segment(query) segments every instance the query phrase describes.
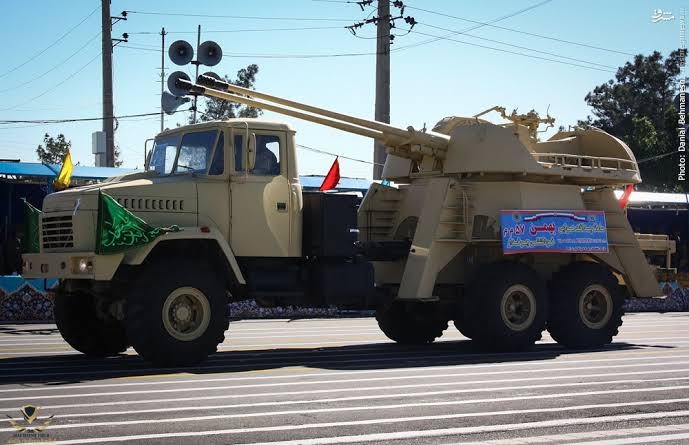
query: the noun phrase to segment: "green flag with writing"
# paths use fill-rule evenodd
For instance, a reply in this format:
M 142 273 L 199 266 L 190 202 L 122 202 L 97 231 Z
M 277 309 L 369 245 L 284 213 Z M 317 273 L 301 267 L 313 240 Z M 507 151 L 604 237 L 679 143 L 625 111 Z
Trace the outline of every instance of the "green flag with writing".
M 40 253 L 40 219 L 41 211 L 34 207 L 24 198 L 24 224 L 23 253 Z
M 175 232 L 181 230 L 176 225 L 168 228 L 152 227 L 143 220 L 119 204 L 115 199 L 99 190 L 96 242 L 96 253 L 104 255 L 122 252 L 149 243 L 162 234 L 168 232 Z

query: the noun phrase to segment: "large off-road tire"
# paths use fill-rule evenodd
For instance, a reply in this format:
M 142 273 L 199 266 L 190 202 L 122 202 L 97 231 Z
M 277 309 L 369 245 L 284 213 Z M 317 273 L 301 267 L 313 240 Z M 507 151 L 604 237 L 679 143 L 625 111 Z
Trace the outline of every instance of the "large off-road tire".
M 58 290 L 55 296 L 54 303 L 54 318 L 62 337 L 75 349 L 89 356 L 100 357 L 118 354 L 125 351 L 128 346 L 126 334 L 123 324 L 116 320 L 99 317 L 95 304 L 94 296 L 82 292 L 69 294 Z
M 223 280 L 207 262 L 184 259 L 170 258 L 166 259 L 160 258 L 154 263 L 144 268 L 132 288 L 127 300 L 127 313 L 126 328 L 128 337 L 136 351 L 146 360 L 158 366 L 188 366 L 200 363 L 217 350 L 217 344 L 224 342 L 224 334 L 229 325 L 226 308 L 228 300 Z
M 439 317 L 435 303 L 420 303 L 395 301 L 378 310 L 375 315 L 380 328 L 386 336 L 397 343 L 411 345 L 429 344 L 441 336 L 448 324 L 447 320 Z
M 550 283 L 550 317 L 548 323 L 548 331 L 559 344 L 569 348 L 594 348 L 610 343 L 620 327 L 622 323 L 624 296 L 617 280 L 607 267 L 591 262 L 580 262 L 571 264 L 563 268 L 554 275 Z
M 535 271 L 523 264 L 511 262 L 501 262 L 485 265 L 479 270 L 475 278 L 467 287 L 463 301 L 463 312 L 460 326 L 467 335 L 484 349 L 499 351 L 519 351 L 529 348 L 540 339 L 546 323 L 548 310 L 548 303 L 545 285 Z

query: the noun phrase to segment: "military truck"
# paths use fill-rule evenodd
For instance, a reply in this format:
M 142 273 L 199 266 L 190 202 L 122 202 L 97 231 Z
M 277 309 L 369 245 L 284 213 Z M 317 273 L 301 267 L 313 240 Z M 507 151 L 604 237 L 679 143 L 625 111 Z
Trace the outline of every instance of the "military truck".
M 285 124 L 253 119 L 213 121 L 166 130 L 156 137 L 144 171 L 110 179 L 104 183 L 70 189 L 47 196 L 42 207 L 40 253 L 24 254 L 24 277 L 33 278 L 59 277 L 54 313 L 59 331 L 72 347 L 92 357 L 118 354 L 131 345 L 145 359 L 158 365 L 193 365 L 217 350 L 228 327 L 227 302 L 253 298 L 262 305 L 286 304 L 376 307 L 379 327 L 390 339 L 403 344 L 428 344 L 440 337 L 450 321 L 466 336 L 488 350 L 521 350 L 534 345 L 546 327 L 554 339 L 568 348 L 597 347 L 611 342 L 622 322 L 622 306 L 625 296 L 650 297 L 660 293 L 657 281 L 643 254 L 643 242 L 664 249 L 668 238 L 635 236 L 613 192 L 613 187 L 641 182 L 635 156 L 622 141 L 594 127 L 561 131 L 543 142 L 536 137 L 539 125 L 553 123 L 533 113 L 507 115 L 503 108 L 495 108 L 508 122 L 496 125 L 478 116 L 443 118 L 431 131 L 396 127 L 245 89 L 201 75 L 196 84 L 177 81 L 191 93 L 247 104 L 378 140 L 386 145 L 388 155 L 382 176 L 393 183 L 373 183 L 359 204 L 353 196 L 334 193 L 305 193 L 299 182 L 294 129 Z M 95 254 L 99 191 L 109 194 L 124 208 L 154 226 L 178 225 L 181 230 L 165 232 L 150 242 L 113 255 Z

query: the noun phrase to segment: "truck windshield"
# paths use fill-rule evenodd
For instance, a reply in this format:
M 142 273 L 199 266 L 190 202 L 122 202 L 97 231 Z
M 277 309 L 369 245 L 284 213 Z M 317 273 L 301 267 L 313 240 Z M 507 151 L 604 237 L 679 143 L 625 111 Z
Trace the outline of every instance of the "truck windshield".
M 210 159 L 217 136 L 218 131 L 216 130 L 188 133 L 183 136 L 176 166 L 175 172 L 179 173 L 188 172 L 205 173 L 208 169 Z
M 148 168 L 149 171 L 155 171 L 160 174 L 183 173 L 193 172 L 200 173 L 207 173 L 213 148 L 218 134 L 217 130 L 184 133 L 183 137 L 179 135 L 171 136 L 155 141 Z
M 148 171 L 155 171 L 160 174 L 168 174 L 172 172 L 181 136 L 177 135 L 158 140 L 156 140 L 151 153 L 150 161 L 148 167 Z

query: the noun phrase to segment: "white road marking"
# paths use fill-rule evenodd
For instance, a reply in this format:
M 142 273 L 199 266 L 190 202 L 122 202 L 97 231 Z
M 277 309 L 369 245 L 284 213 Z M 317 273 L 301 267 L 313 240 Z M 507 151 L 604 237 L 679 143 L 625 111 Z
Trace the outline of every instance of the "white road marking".
M 271 416 L 306 415 L 321 413 L 349 412 L 357 411 L 395 409 L 411 407 L 447 405 L 442 403 L 399 404 L 395 405 L 349 407 L 300 410 L 268 411 L 249 413 L 213 415 L 189 417 L 170 417 L 163 419 L 140 419 L 134 420 L 130 419 L 117 421 L 61 424 L 57 423 L 52 425 L 50 430 L 116 426 L 192 422 L 215 420 L 224 420 Z M 422 420 L 436 420 L 474 418 L 542 413 L 576 411 L 606 408 L 617 408 L 650 404 L 658 404 L 679 403 L 688 401 L 689 399 L 677 399 L 673 402 L 660 400 L 654 401 L 579 405 L 560 407 L 539 408 L 515 410 L 503 410 L 497 411 L 441 414 L 429 416 L 422 416 Z M 0 432 L 8 432 L 17 431 L 13 428 L 0 428 Z M 272 425 L 272 427 L 279 427 L 279 425 Z M 61 415 L 57 418 L 66 417 Z
M 297 410 L 265 411 L 227 415 L 223 415 L 222 418 L 243 418 L 288 415 L 310 415 L 318 413 L 323 413 L 388 410 L 409 408 L 454 406 L 470 404 L 466 399 L 457 401 L 425 402 L 385 405 L 345 407 Z M 510 410 L 487 412 L 476 412 L 468 413 L 466 417 L 475 417 L 548 412 L 556 412 L 595 409 L 655 405 L 667 405 L 688 402 L 689 398 L 650 400 L 641 401 L 580 405 L 560 407 L 517 410 Z M 185 407 L 161 408 L 157 409 L 78 413 L 59 413 L 55 418 L 78 418 L 104 416 L 127 415 L 138 416 L 149 413 L 163 413 L 217 409 L 236 408 L 238 405 L 223 405 L 219 406 Z M 54 425 L 58 428 L 67 428 L 114 425 L 136 423 L 155 423 L 156 419 L 148 421 L 126 421 L 114 422 Z M 189 418 L 168 418 L 160 422 L 189 421 L 185 419 L 206 420 L 213 420 L 218 416 L 204 416 Z M 13 431 L 8 428 L 0 431 Z
M 223 408 L 246 408 L 268 406 L 278 406 L 344 402 L 381 400 L 393 398 L 437 396 L 462 393 L 462 390 L 448 390 L 444 391 L 429 391 L 417 393 L 388 394 L 380 395 L 354 396 L 332 398 L 259 402 L 228 405 L 224 405 Z M 639 388 L 565 393 L 510 397 L 478 399 L 469 399 L 457 402 L 459 404 L 493 403 L 515 401 L 548 399 L 568 397 L 579 397 L 595 395 L 623 394 L 643 392 L 659 392 L 689 389 L 689 384 L 679 386 L 666 386 L 647 388 Z M 131 400 L 105 402 L 52 405 L 42 405 L 43 409 L 81 408 L 103 406 L 154 404 L 208 400 L 228 399 L 224 394 L 215 396 L 193 397 L 184 398 Z M 0 411 L 9 411 L 17 408 L 16 406 L 0 408 Z
M 298 391 L 279 391 L 263 393 L 235 394 L 228 394 L 227 398 L 238 398 L 295 395 L 357 392 L 364 391 L 378 391 L 396 389 L 407 389 L 431 387 L 453 386 L 469 384 L 490 383 L 490 380 L 485 380 L 466 383 L 462 381 L 440 382 L 426 382 L 417 384 L 392 385 L 319 389 L 314 389 Z M 550 388 L 573 387 L 592 385 L 621 384 L 637 384 L 649 382 L 674 381 L 680 381 L 689 380 L 689 376 L 653 379 L 645 378 L 633 379 L 577 382 L 515 386 L 470 388 L 463 389 L 462 393 L 475 393 L 480 392 Z M 84 393 L 74 394 L 57 394 L 33 396 L 32 400 L 57 399 L 115 396 L 141 394 L 141 391 L 119 391 L 115 392 Z M 234 387 L 222 386 L 211 386 L 147 390 L 145 394 L 155 394 L 185 392 L 196 392 L 224 390 L 241 388 L 243 386 L 239 385 Z M 20 400 L 25 400 L 26 396 L 19 397 L 8 397 L 0 398 L 1 402 Z
M 689 424 L 674 424 L 670 425 L 666 425 L 647 427 L 590 431 L 585 431 L 573 433 L 561 433 L 550 435 L 519 437 L 504 439 L 498 439 L 475 442 L 455 442 L 446 445 L 512 445 L 561 444 L 577 445 L 590 444 L 601 444 L 601 438 L 608 438 L 612 436 L 644 436 L 624 439 L 625 440 L 640 440 L 636 443 L 654 442 L 681 439 L 686 434 L 678 434 L 654 436 L 649 434 L 657 434 L 689 430 Z M 572 442 L 586 439 L 598 439 L 591 442 Z
M 305 439 L 264 443 L 278 445 L 317 445 L 410 439 L 453 435 L 525 430 L 525 429 L 546 428 L 577 425 L 591 425 L 642 420 L 677 418 L 689 416 L 689 411 L 671 411 L 662 412 L 566 419 L 470 427 L 460 427 L 418 431 L 406 431 L 390 433 L 376 433 L 359 435 Z M 441 416 L 430 416 L 408 417 L 341 422 L 313 423 L 307 424 L 227 429 L 223 430 L 165 433 L 121 436 L 108 436 L 93 438 L 84 438 L 69 440 L 59 440 L 53 443 L 57 445 L 65 445 L 83 443 L 98 443 L 124 441 L 158 439 L 178 437 L 194 437 L 276 431 L 290 431 L 308 429 L 399 423 L 455 418 L 456 415 Z
M 147 394 L 158 392 L 178 392 L 229 389 L 264 388 L 275 387 L 320 385 L 329 384 L 360 384 L 365 382 L 392 381 L 397 380 L 450 378 L 465 377 L 473 375 L 500 375 L 520 373 L 534 374 L 532 370 L 512 370 L 474 373 L 420 374 L 397 376 L 301 381 L 266 383 L 241 384 L 224 386 L 179 388 L 164 390 L 146 390 Z M 137 382 L 114 384 L 55 387 L 0 389 L 0 392 L 18 392 L 24 394 L 28 391 L 70 391 L 70 394 L 57 394 L 46 396 L 32 396 L 32 399 L 55 398 L 92 397 L 106 395 L 136 394 L 140 391 L 115 392 L 107 393 L 73 393 L 77 389 L 81 389 L 128 386 L 146 386 L 166 384 L 171 385 L 185 384 L 212 383 L 235 380 L 231 378 L 206 379 L 148 382 Z M 517 382 L 536 380 L 559 380 L 653 374 L 669 374 L 689 372 L 689 368 L 669 369 L 643 371 L 639 370 L 624 372 L 546 376 L 542 375 L 520 378 L 471 380 L 463 380 L 446 383 L 436 382 L 437 385 L 449 384 L 458 385 L 468 385 Z M 582 367 L 560 368 L 555 371 L 578 371 L 586 369 L 607 369 L 611 368 L 648 366 L 650 367 L 676 365 L 685 365 L 689 362 L 657 362 L 644 365 L 631 364 L 627 365 L 612 365 L 592 367 Z M 0 401 L 13 400 L 19 400 L 27 397 L 23 394 L 21 397 L 7 398 L 0 398 Z M 375 389 L 366 387 L 361 389 Z M 294 378 L 294 376 L 283 376 Z
M 568 355 L 547 362 L 535 363 L 530 361 L 493 363 L 486 364 L 476 363 L 459 363 L 448 365 L 423 367 L 424 371 L 433 370 L 445 370 L 450 369 L 457 370 L 459 365 L 461 370 L 488 369 L 498 367 L 514 368 L 524 366 L 535 366 L 535 369 L 515 372 L 528 372 L 564 369 L 555 367 L 549 369 L 549 365 L 566 365 L 580 363 L 590 363 L 628 361 L 634 362 L 667 358 L 689 358 L 689 355 L 679 355 L 674 352 L 669 352 L 662 355 L 643 356 L 647 351 L 627 351 L 632 357 L 621 357 L 581 359 L 570 359 Z M 227 370 L 237 368 L 246 368 L 249 364 L 237 365 L 201 365 L 198 369 L 190 368 L 159 369 L 155 368 L 139 368 L 100 370 L 90 370 L 88 364 L 77 366 L 88 369 L 89 374 L 104 374 L 121 373 L 125 371 L 132 373 L 139 371 L 149 373 L 157 370 L 161 372 L 180 371 L 202 371 L 216 369 Z M 459 359 L 465 357 L 480 360 L 496 359 L 514 355 L 512 352 L 503 354 L 467 354 L 429 355 L 418 357 L 410 356 L 414 359 L 452 358 Z M 397 369 L 354 370 L 328 372 L 327 375 L 350 375 L 354 373 L 365 373 L 418 372 L 418 368 L 399 368 Z M 57 375 L 68 375 L 79 374 L 78 370 L 73 372 L 63 372 L 29 374 L 24 372 L 17 374 L 5 374 L 5 377 L 43 377 Z M 231 377 L 224 380 L 241 380 L 261 378 L 263 379 L 288 377 L 295 376 L 292 374 L 283 376 L 267 376 Z M 287 365 L 283 362 L 260 363 L 262 367 L 272 367 L 287 368 L 294 365 Z M 328 360 L 321 360 L 317 361 L 309 361 L 308 365 L 312 366 L 325 363 L 342 363 L 346 361 Z M 50 369 L 57 367 L 53 362 L 52 366 L 16 369 L 11 366 L 7 369 L 16 370 L 27 370 Z M 521 353 L 525 356 L 538 356 L 551 357 L 552 353 L 534 352 Z M 392 360 L 390 359 L 369 359 L 364 353 L 362 357 L 369 361 Z M 636 366 L 636 363 L 631 365 L 611 365 L 608 367 L 621 367 Z M 607 352 L 601 351 L 592 354 L 604 356 Z M 299 377 L 315 375 L 313 373 L 295 375 Z M 597 367 L 579 368 L 582 369 L 597 369 Z M 104 363 L 104 365 L 112 366 L 112 364 Z M 470 373 L 459 375 L 470 375 Z M 211 381 L 218 379 L 207 379 Z

